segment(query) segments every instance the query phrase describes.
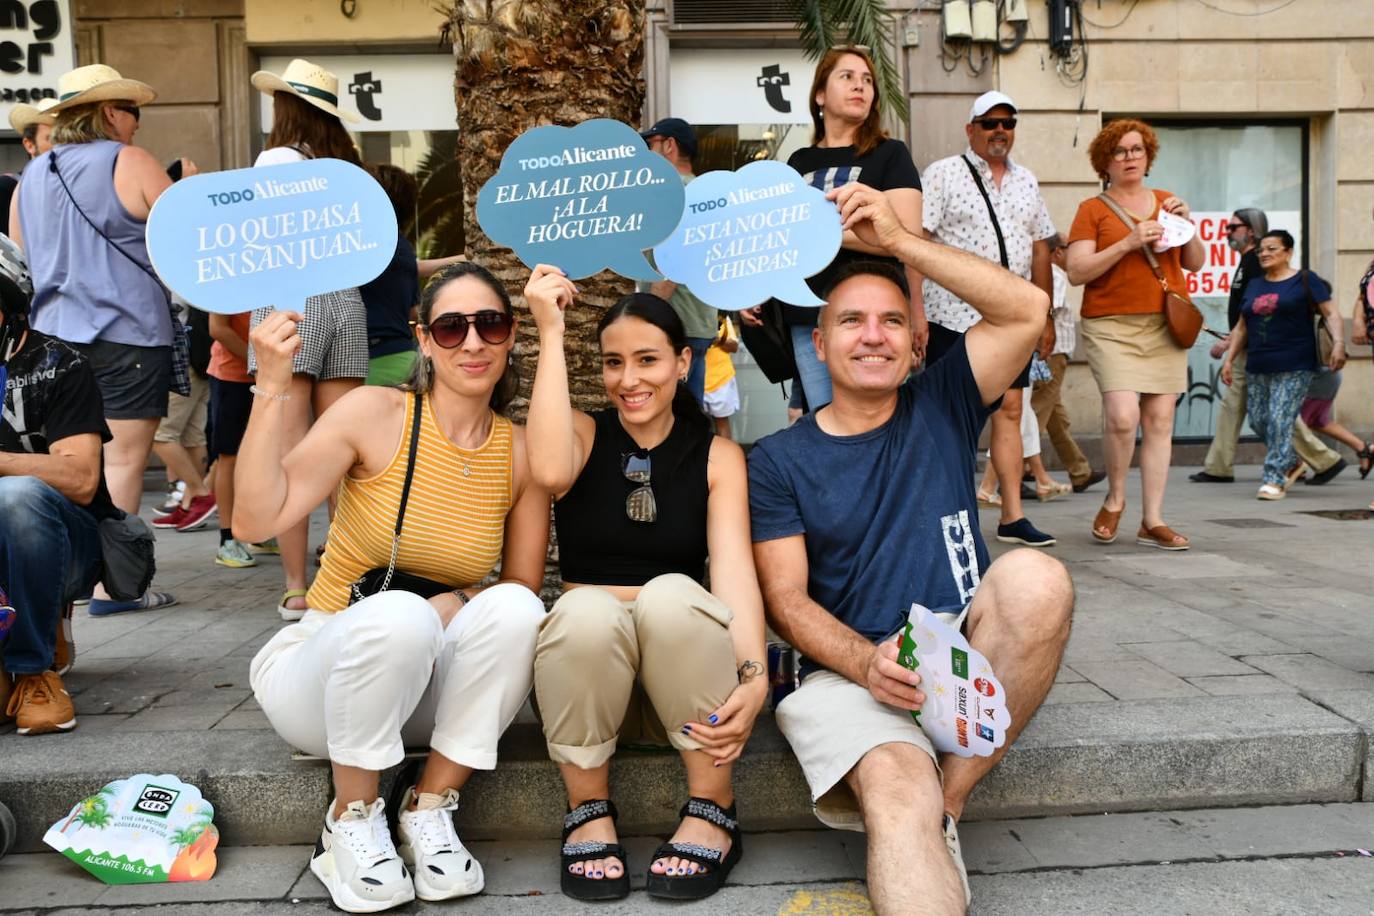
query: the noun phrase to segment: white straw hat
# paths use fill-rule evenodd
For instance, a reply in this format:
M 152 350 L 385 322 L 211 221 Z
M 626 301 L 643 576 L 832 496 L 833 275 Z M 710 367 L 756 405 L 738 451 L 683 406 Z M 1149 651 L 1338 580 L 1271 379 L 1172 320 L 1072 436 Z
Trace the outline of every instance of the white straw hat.
M 9 122 L 13 130 L 18 133 L 22 133 L 27 127 L 33 124 L 46 125 L 50 127 L 55 125 L 56 117 L 50 110 L 58 102 L 56 98 L 51 97 L 40 100 L 36 106 L 21 103 L 14 106 L 9 113 Z
M 357 123 L 360 119 L 357 115 L 340 109 L 338 94 L 339 79 L 336 75 L 320 66 L 303 59 L 298 58 L 291 61 L 280 76 L 268 71 L 258 71 L 251 76 L 251 85 L 269 97 L 279 91 L 288 92 L 319 109 L 351 123 Z
M 148 85 L 138 80 L 124 79 L 117 70 L 102 64 L 93 64 L 77 68 L 62 75 L 58 81 L 58 99 L 47 111 L 52 114 L 77 106 L 102 101 L 125 101 L 137 106 L 148 104 L 156 98 L 156 92 Z

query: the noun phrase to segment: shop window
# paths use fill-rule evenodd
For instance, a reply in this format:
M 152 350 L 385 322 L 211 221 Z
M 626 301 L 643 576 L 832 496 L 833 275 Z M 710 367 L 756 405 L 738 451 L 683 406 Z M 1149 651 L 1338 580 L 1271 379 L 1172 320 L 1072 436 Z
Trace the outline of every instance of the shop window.
M 1302 266 L 1305 253 L 1307 158 L 1307 129 L 1302 123 L 1213 123 L 1153 123 L 1161 149 L 1146 184 L 1173 192 L 1188 202 L 1208 256 L 1204 269 L 1188 275 L 1189 293 L 1202 311 L 1208 327 L 1226 332 L 1230 281 L 1241 256 L 1227 247 L 1225 227 L 1233 210 L 1254 206 L 1266 211 L 1270 229 L 1286 229 L 1295 237 L 1295 266 Z M 1175 423 L 1175 438 L 1209 440 L 1214 432 L 1215 413 L 1226 390 L 1219 377 L 1220 361 L 1211 359 L 1209 351 L 1216 339 L 1204 333 L 1189 353 L 1189 386 L 1179 403 Z

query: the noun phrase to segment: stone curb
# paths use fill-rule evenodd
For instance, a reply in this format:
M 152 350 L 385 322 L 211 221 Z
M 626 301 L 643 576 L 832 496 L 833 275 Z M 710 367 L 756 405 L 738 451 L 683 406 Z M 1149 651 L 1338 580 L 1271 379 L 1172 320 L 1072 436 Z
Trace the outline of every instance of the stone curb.
M 1366 742 L 1361 726 L 1298 696 L 1209 697 L 1044 707 L 1008 757 L 982 783 L 967 808 L 970 820 L 1098 812 L 1359 800 L 1363 781 Z M 64 736 L 0 739 L 5 765 L 0 770 L 0 799 L 12 809 L 19 826 L 18 851 L 40 849 L 42 832 L 100 784 L 139 772 L 171 772 L 199 786 L 213 803 L 225 845 L 305 844 L 315 840 L 330 793 L 328 765 L 293 760 L 289 748 L 270 731 L 78 733 Z M 557 837 L 565 802 L 556 767 L 548 761 L 537 726 L 517 725 L 503 739 L 499 769 L 477 775 L 464 795 L 459 822 L 465 839 Z M 807 787 L 795 760 L 770 716 L 762 719 L 735 774 L 741 817 L 748 830 L 814 828 Z M 612 777 L 623 833 L 669 833 L 687 793 L 676 754 L 621 752 L 614 761 Z M 394 769 L 384 777 L 383 792 L 395 777 Z

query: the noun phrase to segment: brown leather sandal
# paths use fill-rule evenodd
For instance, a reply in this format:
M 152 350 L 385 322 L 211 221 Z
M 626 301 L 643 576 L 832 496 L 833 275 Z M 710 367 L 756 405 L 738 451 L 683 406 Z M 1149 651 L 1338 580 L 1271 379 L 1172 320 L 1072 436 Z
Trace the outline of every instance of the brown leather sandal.
M 1113 543 L 1117 539 L 1119 523 L 1125 508 L 1124 503 L 1122 509 L 1117 511 L 1106 510 L 1105 506 L 1100 508 L 1093 522 L 1092 533 L 1093 538 L 1101 543 L 1108 544 Z M 1105 529 L 1110 533 L 1107 537 L 1099 533 L 1099 529 Z
M 1168 525 L 1161 525 L 1147 529 L 1142 521 L 1136 540 L 1138 545 L 1155 547 L 1159 549 L 1170 551 L 1180 551 L 1189 549 L 1191 545 L 1188 538 L 1174 531 Z

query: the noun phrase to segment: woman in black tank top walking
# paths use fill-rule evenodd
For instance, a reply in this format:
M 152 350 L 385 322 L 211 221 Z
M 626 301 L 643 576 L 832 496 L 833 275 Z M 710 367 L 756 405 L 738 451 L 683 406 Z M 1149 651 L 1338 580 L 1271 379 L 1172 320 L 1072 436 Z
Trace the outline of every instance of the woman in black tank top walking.
M 705 898 L 720 887 L 742 852 L 731 784 L 732 764 L 742 751 L 766 697 L 763 608 L 752 559 L 744 456 L 737 444 L 713 435 L 711 424 L 685 385 L 691 357 L 681 321 L 666 301 L 647 293 L 627 295 L 608 311 L 599 325 L 603 376 L 612 408 L 590 414 L 571 409 L 563 344 L 564 316 L 578 290 L 557 268 L 539 265 L 524 290 L 542 341 L 528 423 L 531 469 L 536 482 L 553 492 L 564 593 L 542 625 L 535 658 L 536 692 L 551 758 L 559 764 L 569 795 L 560 880 L 564 894 L 582 899 L 616 899 L 629 893 L 628 864 L 615 832 L 616 811 L 609 799 L 609 762 L 617 744 L 672 746 L 683 756 L 690 796 L 676 834 L 656 851 L 647 876 L 650 895 L 680 899 Z M 702 586 L 708 554 L 712 559 L 710 592 Z

